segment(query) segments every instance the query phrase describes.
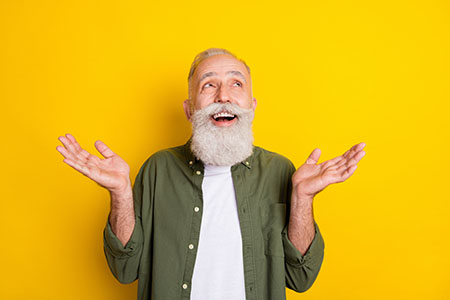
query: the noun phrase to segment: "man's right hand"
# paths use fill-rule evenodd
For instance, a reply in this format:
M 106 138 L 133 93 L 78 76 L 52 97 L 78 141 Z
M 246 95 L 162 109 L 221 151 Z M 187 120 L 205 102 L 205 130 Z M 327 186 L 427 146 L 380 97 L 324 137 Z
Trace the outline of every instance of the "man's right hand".
M 130 169 L 127 163 L 105 145 L 102 141 L 98 140 L 95 143 L 96 149 L 103 155 L 104 159 L 98 157 L 89 153 L 81 147 L 72 135 L 66 133 L 66 136 L 60 136 L 58 139 L 63 143 L 64 147 L 58 145 L 56 148 L 65 158 L 63 161 L 67 164 L 94 181 L 101 186 L 109 190 L 111 198 L 111 211 L 109 217 L 109 222 L 114 233 L 122 243 L 124 247 L 131 237 L 135 223 L 135 217 L 133 205 L 133 194 L 129 175 Z
M 105 159 L 103 159 L 91 154 L 82 148 L 73 136 L 69 134 L 57 138 L 63 143 L 64 147 L 58 145 L 56 148 L 65 158 L 63 161 L 67 164 L 94 181 L 101 186 L 107 189 L 114 194 L 120 194 L 130 189 L 131 183 L 129 175 L 130 169 L 128 165 L 125 161 L 106 146 L 102 141 L 98 140 L 95 142 L 95 146 Z

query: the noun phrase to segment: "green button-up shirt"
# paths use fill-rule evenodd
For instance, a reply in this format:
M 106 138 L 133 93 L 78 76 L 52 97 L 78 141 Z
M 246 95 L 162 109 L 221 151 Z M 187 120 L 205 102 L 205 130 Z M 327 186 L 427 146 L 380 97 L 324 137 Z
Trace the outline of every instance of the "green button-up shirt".
M 124 246 L 113 232 L 108 220 L 104 232 L 104 249 L 109 268 L 120 283 L 130 283 L 138 279 L 138 299 L 169 300 L 190 299 L 192 277 L 198 248 L 203 207 L 202 194 L 202 185 L 204 166 L 190 151 L 191 138 L 186 144 L 156 152 L 147 159 L 140 169 L 133 186 L 133 192 L 135 215 L 135 227 L 128 243 Z M 317 276 L 323 260 L 324 250 L 324 243 L 318 227 L 315 222 L 315 236 L 305 255 L 301 254 L 288 238 L 287 231 L 290 213 L 290 198 L 292 187 L 291 177 L 296 169 L 290 160 L 279 154 L 254 146 L 252 155 L 242 162 L 232 166 L 231 171 L 237 203 L 239 221 L 241 230 L 246 300 L 285 300 L 285 286 L 297 292 L 302 292 L 310 288 Z

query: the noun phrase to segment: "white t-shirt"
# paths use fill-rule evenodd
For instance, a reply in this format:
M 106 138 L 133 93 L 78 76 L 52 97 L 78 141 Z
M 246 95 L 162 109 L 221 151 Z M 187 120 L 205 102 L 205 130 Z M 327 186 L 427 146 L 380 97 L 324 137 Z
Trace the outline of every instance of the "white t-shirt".
M 245 300 L 245 291 L 242 246 L 242 241 L 235 194 L 230 166 L 221 166 L 205 165 L 202 185 L 203 199 L 203 209 L 198 248 L 192 279 L 191 300 Z

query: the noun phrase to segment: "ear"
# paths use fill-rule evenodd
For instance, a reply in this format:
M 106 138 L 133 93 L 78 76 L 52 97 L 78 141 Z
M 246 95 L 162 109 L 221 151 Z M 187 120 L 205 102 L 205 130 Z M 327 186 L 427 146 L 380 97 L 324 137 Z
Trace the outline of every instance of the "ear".
M 191 100 L 187 99 L 183 102 L 183 105 L 184 111 L 188 121 L 192 122 L 191 119 L 191 108 L 190 101 Z
M 255 110 L 257 105 L 257 101 L 256 98 L 253 98 L 253 110 Z

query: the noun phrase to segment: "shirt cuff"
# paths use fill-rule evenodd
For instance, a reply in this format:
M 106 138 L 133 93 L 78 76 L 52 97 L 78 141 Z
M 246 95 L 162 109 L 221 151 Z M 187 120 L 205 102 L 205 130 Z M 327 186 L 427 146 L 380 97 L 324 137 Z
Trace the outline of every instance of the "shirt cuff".
M 287 226 L 283 229 L 282 234 L 285 256 L 286 263 L 296 267 L 300 267 L 312 260 L 320 259 L 323 255 L 324 249 L 324 242 L 321 234 L 317 224 L 314 222 L 315 231 L 315 235 L 306 253 L 303 256 L 301 253 L 289 239 L 287 232 Z
M 141 246 L 142 242 L 142 230 L 141 225 L 138 218 L 136 218 L 134 228 L 131 236 L 129 240 L 124 247 L 122 243 L 114 233 L 112 230 L 111 225 L 109 221 L 109 216 L 108 216 L 106 225 L 104 231 L 104 243 L 105 249 L 111 254 L 116 257 L 131 256 L 138 251 Z

